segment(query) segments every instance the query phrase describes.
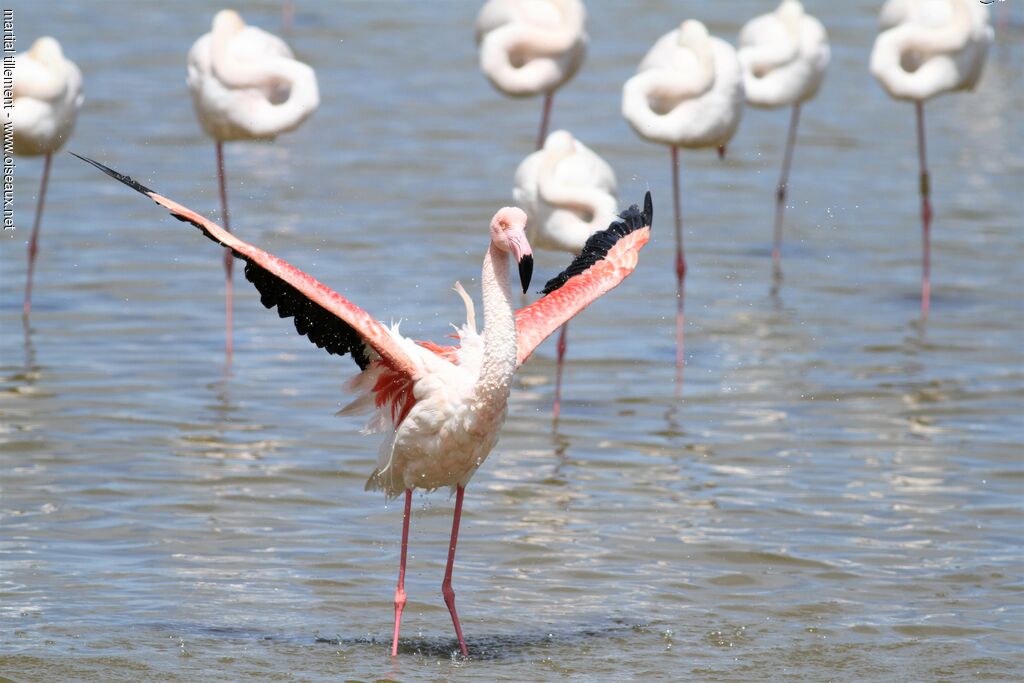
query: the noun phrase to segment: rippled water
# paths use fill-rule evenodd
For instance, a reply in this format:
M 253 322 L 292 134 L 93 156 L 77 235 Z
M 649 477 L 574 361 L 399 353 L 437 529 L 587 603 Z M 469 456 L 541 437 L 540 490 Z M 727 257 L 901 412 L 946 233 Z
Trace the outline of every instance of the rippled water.
M 1023 673 L 1021 523 L 1024 360 L 1022 353 L 1022 29 L 1012 20 L 976 94 L 942 97 L 926 105 L 936 213 L 933 318 L 918 327 L 919 231 L 912 107 L 889 100 L 865 69 L 875 29 L 875 2 L 809 3 L 831 31 L 833 64 L 820 97 L 804 109 L 787 216 L 783 287 L 770 296 L 770 211 L 788 113 L 748 111 L 724 163 L 711 152 L 682 154 L 688 248 L 688 368 L 681 402 L 674 397 L 669 152 L 638 140 L 619 115 L 619 89 L 653 41 L 691 11 L 732 41 L 743 21 L 772 3 L 590 3 L 592 47 L 581 74 L 555 98 L 554 126 L 569 128 L 614 165 L 625 204 L 652 190 L 658 211 L 654 236 L 634 277 L 581 316 L 571 331 L 562 423 L 551 432 L 553 349 L 550 341 L 521 373 L 500 445 L 469 486 L 454 583 L 472 658 L 460 661 L 440 592 L 452 503 L 443 492 L 415 498 L 402 654 L 388 657 L 401 508 L 361 489 L 376 456 L 377 438 L 359 436 L 360 420 L 335 418 L 353 364 L 322 353 L 261 307 L 246 282 L 238 284 L 235 370 L 223 373 L 221 255 L 188 226 L 65 154 L 54 163 L 30 330 L 19 321 L 24 249 L 41 163 L 18 160 L 18 232 L 3 241 L 0 628 L 0 674 L 15 680 L 564 680 L 1021 680 Z M 230 144 L 227 159 L 234 226 L 242 236 L 288 259 L 419 337 L 441 339 L 463 311 L 450 286 L 458 278 L 477 296 L 486 219 L 510 197 L 512 172 L 531 147 L 541 103 L 499 97 L 477 70 L 471 32 L 476 3 L 316 3 L 299 0 L 290 43 L 318 72 L 323 106 L 305 126 L 272 145 Z M 57 35 L 85 74 L 87 99 L 70 149 L 92 156 L 203 212 L 217 209 L 213 145 L 199 132 L 184 85 L 185 51 L 207 27 L 212 10 L 196 0 L 168 5 L 44 3 L 14 2 L 20 47 L 44 32 Z M 263 1 L 245 9 L 250 22 L 278 31 L 279 5 Z M 553 274 L 567 258 L 541 254 L 537 280 Z

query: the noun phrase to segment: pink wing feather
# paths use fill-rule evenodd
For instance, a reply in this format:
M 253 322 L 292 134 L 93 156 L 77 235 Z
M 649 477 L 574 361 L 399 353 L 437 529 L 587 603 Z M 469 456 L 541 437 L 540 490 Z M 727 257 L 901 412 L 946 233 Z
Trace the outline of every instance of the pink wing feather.
M 566 271 L 550 281 L 545 288 L 546 296 L 516 312 L 517 346 L 517 362 L 520 366 L 546 338 L 595 300 L 621 283 L 634 269 L 638 261 L 639 252 L 649 239 L 653 210 L 649 191 L 645 197 L 644 211 L 640 212 L 635 205 L 626 210 L 608 229 L 594 234 Z
M 340 354 L 351 352 L 363 370 L 369 362 L 359 345 L 358 339 L 373 349 L 391 370 L 405 376 L 409 384 L 419 376 L 417 367 L 384 326 L 363 310 L 330 288 L 283 260 L 239 239 L 205 217 L 149 189 L 128 177 L 90 159 L 75 155 L 168 209 L 175 218 L 192 224 L 212 240 L 230 249 L 236 257 L 246 261 L 246 276 L 260 291 L 264 305 L 268 307 L 277 306 L 281 317 L 294 316 L 297 331 L 330 352 Z M 385 395 L 400 393 L 391 381 L 389 385 L 390 390 L 380 387 Z M 402 405 L 402 412 L 408 412 Z

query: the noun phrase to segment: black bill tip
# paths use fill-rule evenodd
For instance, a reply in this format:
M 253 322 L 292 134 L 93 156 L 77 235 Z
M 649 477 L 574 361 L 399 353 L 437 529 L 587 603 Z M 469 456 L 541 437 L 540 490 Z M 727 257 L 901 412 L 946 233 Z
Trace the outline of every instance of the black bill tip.
M 650 191 L 647 191 L 645 195 L 644 202 L 643 218 L 645 223 L 648 227 L 652 227 L 653 215 L 653 204 Z
M 520 259 L 518 265 L 523 292 L 525 294 L 527 291 L 532 277 L 534 261 L 532 254 L 527 254 Z
M 134 180 L 130 177 L 120 173 L 94 160 L 69 151 L 68 153 L 88 163 L 107 174 L 109 176 L 117 180 L 139 192 L 147 195 L 153 191 L 149 188 Z

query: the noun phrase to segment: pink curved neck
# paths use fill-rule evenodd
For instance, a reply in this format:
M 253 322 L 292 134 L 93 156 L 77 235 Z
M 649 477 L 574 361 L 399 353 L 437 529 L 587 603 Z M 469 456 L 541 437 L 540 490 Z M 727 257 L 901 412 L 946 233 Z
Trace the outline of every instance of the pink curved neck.
M 480 372 L 474 387 L 474 393 L 482 408 L 490 408 L 498 412 L 504 411 L 516 366 L 517 347 L 514 308 L 510 289 L 509 258 L 507 253 L 502 251 L 492 243 L 485 257 L 482 270 L 482 281 L 484 328 L 484 353 Z

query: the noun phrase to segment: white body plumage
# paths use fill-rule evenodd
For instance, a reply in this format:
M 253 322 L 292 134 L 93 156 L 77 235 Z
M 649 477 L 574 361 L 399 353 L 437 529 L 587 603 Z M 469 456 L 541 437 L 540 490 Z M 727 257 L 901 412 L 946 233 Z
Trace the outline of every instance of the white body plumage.
M 972 0 L 888 0 L 879 15 L 883 31 L 876 39 L 870 58 L 870 70 L 892 97 L 903 100 L 922 101 L 946 92 L 973 89 L 980 78 L 989 46 L 994 38 L 986 6 Z
M 820 21 L 806 12 L 799 0 L 784 0 L 775 11 L 752 19 L 740 31 L 738 57 L 742 70 L 747 103 L 755 107 L 775 108 L 797 104 L 810 99 L 816 94 L 822 82 L 830 57 L 827 33 Z
M 581 0 L 489 0 L 480 11 L 476 23 L 476 39 L 480 49 L 480 67 L 494 87 L 509 96 L 526 97 L 553 92 L 574 76 L 585 57 L 588 39 L 585 29 L 585 10 Z
M 590 236 L 596 231 L 606 229 L 618 214 L 617 185 L 614 172 L 608 163 L 567 131 L 559 130 L 549 135 L 542 149 L 527 156 L 516 171 L 513 192 L 515 203 L 526 211 L 528 217 L 527 230 L 529 240 L 535 248 L 579 253 Z
M 214 18 L 211 32 L 203 35 L 195 42 L 189 53 L 187 83 L 191 92 L 196 113 L 204 130 L 217 141 L 269 139 L 298 127 L 319 106 L 319 93 L 315 74 L 312 68 L 296 60 L 284 41 L 261 29 L 246 25 L 239 14 L 231 10 L 221 10 Z
M 744 98 L 742 75 L 735 49 L 725 41 L 709 35 L 705 26 L 696 20 L 687 20 L 677 29 L 662 36 L 649 51 L 639 66 L 638 73 L 626 82 L 623 89 L 622 114 L 640 136 L 652 142 L 689 148 L 725 145 L 733 136 L 740 122 Z

